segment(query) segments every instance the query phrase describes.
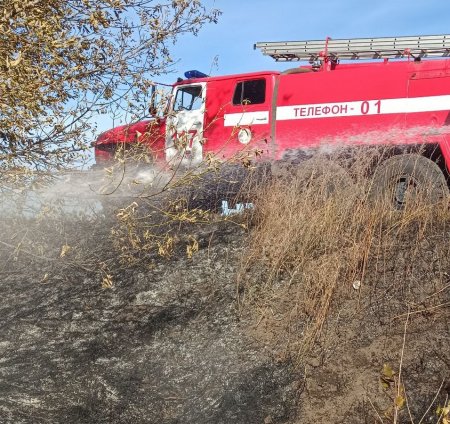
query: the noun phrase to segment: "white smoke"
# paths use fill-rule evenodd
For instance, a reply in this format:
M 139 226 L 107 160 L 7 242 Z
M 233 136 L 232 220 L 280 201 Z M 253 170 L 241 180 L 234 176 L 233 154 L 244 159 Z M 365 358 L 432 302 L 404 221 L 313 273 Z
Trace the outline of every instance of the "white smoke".
M 0 195 L 0 216 L 7 217 L 18 217 L 31 218 L 50 211 L 68 216 L 76 216 L 93 217 L 103 213 L 108 205 L 121 205 L 125 206 L 134 199 L 153 196 L 164 190 L 167 183 L 171 179 L 171 174 L 151 165 L 139 166 L 116 166 L 104 169 L 81 171 L 72 170 L 55 173 L 50 176 L 37 174 L 22 180 L 18 178 L 16 183 L 3 183 Z

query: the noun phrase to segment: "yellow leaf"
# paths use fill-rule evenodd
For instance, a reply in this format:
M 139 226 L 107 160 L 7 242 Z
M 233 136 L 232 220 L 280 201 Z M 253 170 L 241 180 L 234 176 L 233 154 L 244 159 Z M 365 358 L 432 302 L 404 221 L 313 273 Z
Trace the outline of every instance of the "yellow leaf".
M 405 398 L 402 396 L 397 396 L 395 399 L 395 403 L 396 407 L 400 409 L 403 408 L 403 407 L 405 403 Z
M 382 374 L 384 377 L 391 378 L 394 376 L 394 372 L 390 366 L 390 365 L 385 363 L 383 366 Z
M 441 416 L 448 419 L 448 417 L 450 413 L 450 404 L 449 402 L 448 406 L 443 406 L 445 407 L 438 406 L 436 410 L 436 415 Z
M 112 276 L 106 273 L 102 280 L 102 288 L 106 289 L 107 288 L 112 288 L 113 284 Z
M 191 259 L 193 257 L 194 253 L 198 252 L 199 248 L 199 246 L 198 241 L 194 238 L 192 238 L 192 243 L 191 245 L 187 245 L 186 249 L 187 255 L 188 258 Z
M 172 255 L 174 247 L 174 240 L 171 236 L 167 236 L 164 240 L 163 242 L 158 242 L 158 252 L 159 256 L 168 258 Z
M 60 257 L 61 258 L 65 257 L 67 254 L 71 249 L 72 248 L 68 245 L 63 245 L 61 250 Z
M 390 384 L 387 380 L 382 377 L 380 378 L 382 386 L 386 390 L 390 388 Z

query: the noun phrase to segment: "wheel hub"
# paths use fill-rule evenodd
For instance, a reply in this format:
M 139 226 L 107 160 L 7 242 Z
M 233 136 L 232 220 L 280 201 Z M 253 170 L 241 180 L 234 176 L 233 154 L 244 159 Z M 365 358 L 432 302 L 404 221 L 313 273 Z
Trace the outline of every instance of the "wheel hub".
M 410 176 L 401 176 L 396 182 L 394 188 L 394 200 L 398 208 L 403 208 L 405 205 L 407 200 L 407 196 L 412 194 L 416 194 L 417 190 L 418 184 L 417 180 L 416 180 Z

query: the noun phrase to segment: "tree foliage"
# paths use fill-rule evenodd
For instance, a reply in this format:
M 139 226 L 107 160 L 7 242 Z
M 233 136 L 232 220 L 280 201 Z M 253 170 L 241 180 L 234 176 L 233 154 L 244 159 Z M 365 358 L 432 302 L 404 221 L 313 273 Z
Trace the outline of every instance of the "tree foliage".
M 208 10 L 199 0 L 27 0 L 0 0 L 0 166 L 4 168 L 29 164 L 41 169 L 66 164 L 85 148 L 92 115 L 106 113 L 115 105 L 130 111 L 143 106 L 154 76 L 166 72 L 172 63 L 170 48 L 180 34 L 191 33 L 196 34 L 205 23 L 216 22 L 220 13 L 217 9 Z

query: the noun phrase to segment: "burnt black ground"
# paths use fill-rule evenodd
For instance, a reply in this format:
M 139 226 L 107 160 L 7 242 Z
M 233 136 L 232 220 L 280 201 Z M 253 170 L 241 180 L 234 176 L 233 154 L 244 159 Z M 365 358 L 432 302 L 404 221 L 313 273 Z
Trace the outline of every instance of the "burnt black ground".
M 34 220 L 2 220 L 0 255 L 0 423 L 237 423 L 288 422 L 295 417 L 300 374 L 287 364 L 278 364 L 251 338 L 237 310 L 235 276 L 245 245 L 245 230 L 232 222 L 221 222 L 202 229 L 198 235 L 200 250 L 190 260 L 182 250 L 170 260 L 149 256 L 132 266 L 124 266 L 114 261 L 116 254 L 111 245 L 110 229 L 114 222 L 103 216 L 52 222 L 50 218 L 39 223 Z M 113 282 L 113 288 L 102 288 L 101 263 L 107 263 Z M 61 258 L 61 246 L 71 245 L 71 251 Z

